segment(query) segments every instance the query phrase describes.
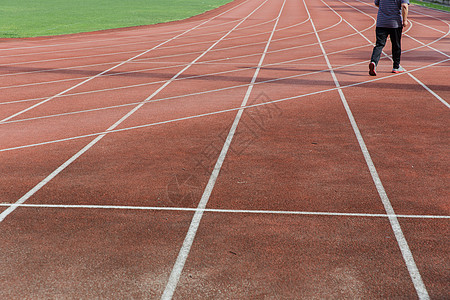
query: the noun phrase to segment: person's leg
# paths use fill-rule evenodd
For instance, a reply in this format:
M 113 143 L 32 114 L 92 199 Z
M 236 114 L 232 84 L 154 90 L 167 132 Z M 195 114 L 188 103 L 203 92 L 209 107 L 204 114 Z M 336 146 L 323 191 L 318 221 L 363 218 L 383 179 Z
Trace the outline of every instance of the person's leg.
M 390 37 L 392 45 L 393 70 L 394 69 L 399 69 L 400 65 L 401 51 L 401 45 L 402 27 L 398 28 L 395 28 L 391 29 L 390 33 Z
M 384 47 L 386 43 L 387 37 L 389 33 L 387 28 L 376 27 L 376 44 L 373 50 L 371 58 L 371 62 L 374 62 L 376 66 L 377 65 L 380 59 L 381 54 Z

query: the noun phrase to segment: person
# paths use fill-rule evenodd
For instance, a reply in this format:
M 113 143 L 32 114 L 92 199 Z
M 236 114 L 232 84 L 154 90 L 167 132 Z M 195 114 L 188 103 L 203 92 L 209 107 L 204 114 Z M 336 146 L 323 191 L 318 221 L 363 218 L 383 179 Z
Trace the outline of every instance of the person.
M 406 71 L 400 66 L 401 48 L 401 42 L 402 28 L 408 26 L 408 12 L 409 0 L 374 0 L 375 5 L 378 7 L 378 11 L 376 25 L 376 43 L 373 50 L 369 67 L 369 74 L 372 76 L 376 76 L 376 68 L 380 59 L 380 56 L 385 45 L 388 36 L 391 38 L 393 65 L 392 73 L 400 73 Z

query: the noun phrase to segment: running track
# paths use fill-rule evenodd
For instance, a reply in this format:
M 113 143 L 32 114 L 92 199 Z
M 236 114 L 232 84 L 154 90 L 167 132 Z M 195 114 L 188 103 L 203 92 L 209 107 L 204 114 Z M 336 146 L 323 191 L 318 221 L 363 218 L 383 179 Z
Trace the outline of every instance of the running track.
M 410 18 L 413 24 L 404 32 L 402 64 L 409 72 L 397 75 L 389 73 L 392 63 L 387 55 L 380 61 L 377 78 L 367 75 L 367 67 L 373 43 L 376 9 L 370 0 L 237 0 L 214 11 L 183 21 L 160 25 L 38 39 L 0 40 L 0 299 L 108 298 L 197 299 L 321 299 L 325 298 L 410 299 L 442 299 L 450 297 L 449 232 L 449 184 L 450 14 L 411 5 Z

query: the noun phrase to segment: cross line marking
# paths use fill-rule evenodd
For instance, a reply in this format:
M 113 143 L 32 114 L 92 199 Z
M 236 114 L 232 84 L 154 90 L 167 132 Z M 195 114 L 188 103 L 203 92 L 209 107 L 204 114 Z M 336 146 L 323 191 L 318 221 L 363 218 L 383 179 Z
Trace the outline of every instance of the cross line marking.
M 202 211 L 202 212 L 240 214 L 263 214 L 286 215 L 297 215 L 320 216 L 332 216 L 355 217 L 386 218 L 392 217 L 388 214 L 366 213 L 325 212 L 306 211 L 266 210 L 256 210 L 234 209 L 214 209 L 200 208 L 178 207 L 139 206 L 113 205 L 75 205 L 53 204 L 22 204 L 0 203 L 0 207 L 6 207 L 13 206 L 27 208 L 37 208 L 60 209 L 78 209 L 113 210 L 134 210 L 157 211 L 193 212 Z M 450 215 L 436 215 L 400 214 L 402 215 L 394 215 L 399 218 L 416 219 L 450 219 Z

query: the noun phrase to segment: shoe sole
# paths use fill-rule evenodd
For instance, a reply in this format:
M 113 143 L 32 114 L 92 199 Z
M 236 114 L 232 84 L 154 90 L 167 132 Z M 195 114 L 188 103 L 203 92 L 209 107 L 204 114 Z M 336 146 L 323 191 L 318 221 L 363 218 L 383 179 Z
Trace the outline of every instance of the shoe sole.
M 374 76 L 376 76 L 377 75 L 375 69 L 375 65 L 372 61 L 369 65 L 369 75 Z

